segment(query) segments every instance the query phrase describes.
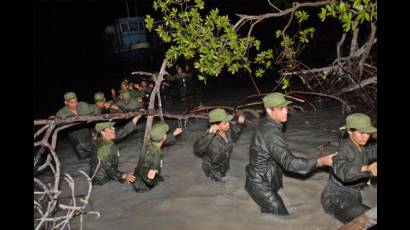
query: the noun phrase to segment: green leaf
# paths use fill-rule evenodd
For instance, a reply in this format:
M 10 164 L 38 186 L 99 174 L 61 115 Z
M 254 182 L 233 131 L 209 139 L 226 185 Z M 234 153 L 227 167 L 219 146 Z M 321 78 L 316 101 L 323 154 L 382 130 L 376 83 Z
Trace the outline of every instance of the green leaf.
M 200 9 L 204 9 L 204 2 L 201 0 L 195 0 L 196 6 L 196 7 Z
M 285 78 L 282 83 L 282 89 L 285 89 L 289 87 L 289 80 L 286 78 Z
M 157 11 L 159 6 L 157 1 L 154 1 L 153 3 L 153 7 L 155 11 Z
M 365 19 L 369 22 L 371 21 L 370 18 L 369 12 L 368 14 L 366 11 L 365 15 Z
M 277 30 L 275 33 L 275 37 L 278 38 L 280 37 L 282 33 L 281 30 Z
M 261 42 L 259 40 L 255 40 L 254 42 L 254 46 L 257 51 L 259 51 Z
M 206 86 L 206 78 L 204 76 L 200 75 L 198 75 L 198 79 L 201 81 L 203 81 Z
M 306 11 L 296 11 L 295 14 L 296 18 L 297 18 L 299 23 L 300 23 L 308 19 L 309 16 Z
M 318 14 L 318 15 L 322 22 L 326 19 L 326 16 L 327 12 L 326 8 L 322 7 L 324 8 L 321 8 L 321 13 Z
M 146 15 L 145 22 L 145 26 L 149 32 L 150 31 L 151 31 L 153 27 L 154 21 L 151 17 L 150 15 Z
M 265 72 L 266 71 L 261 68 L 258 68 L 256 71 L 255 76 L 259 78 L 263 77 L 263 75 Z

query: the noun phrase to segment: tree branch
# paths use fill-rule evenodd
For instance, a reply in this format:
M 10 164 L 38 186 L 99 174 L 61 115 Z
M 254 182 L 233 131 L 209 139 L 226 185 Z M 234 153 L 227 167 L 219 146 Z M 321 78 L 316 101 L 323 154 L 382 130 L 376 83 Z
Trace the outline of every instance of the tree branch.
M 346 37 L 346 33 L 343 33 L 342 37 L 338 43 L 337 44 L 337 59 L 339 74 L 342 70 L 342 66 L 340 58 L 341 57 L 340 53 L 340 49 L 344 42 Z
M 359 63 L 359 78 L 360 80 L 363 72 L 363 66 L 368 56 L 374 40 L 375 40 L 377 26 L 373 23 L 371 23 L 371 33 L 367 42 L 366 43 L 366 47 Z
M 359 88 L 361 88 L 367 85 L 377 83 L 377 76 L 375 77 L 368 78 L 364 80 L 359 83 L 351 85 L 348 86 L 338 91 L 334 96 L 338 96 L 347 92 L 349 92 L 355 90 Z
M 276 17 L 280 17 L 291 13 L 299 9 L 299 8 L 310 7 L 316 7 L 324 5 L 331 3 L 331 1 L 327 0 L 328 1 L 310 2 L 302 2 L 304 3 L 295 2 L 292 8 L 289 8 L 285 10 L 278 13 L 268 13 L 260 15 L 249 15 L 237 14 L 237 15 L 240 19 L 247 20 L 257 20 L 261 19 L 263 20 L 269 18 Z M 234 27 L 235 29 L 238 23 L 237 24 L 236 23 Z

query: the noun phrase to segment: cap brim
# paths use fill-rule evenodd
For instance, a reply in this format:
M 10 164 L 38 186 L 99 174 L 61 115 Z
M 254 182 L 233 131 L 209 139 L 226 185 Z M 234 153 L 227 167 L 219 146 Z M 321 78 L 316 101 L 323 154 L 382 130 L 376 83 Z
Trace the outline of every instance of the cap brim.
M 291 101 L 286 101 L 276 106 L 272 107 L 273 108 L 277 108 L 284 107 L 292 103 Z
M 371 126 L 367 127 L 359 129 L 357 130 L 363 133 L 367 133 L 368 134 L 377 132 L 377 129 L 375 127 Z
M 234 116 L 232 115 L 228 115 L 226 121 L 231 121 L 232 120 Z
M 110 126 L 106 128 L 114 127 L 112 126 L 114 126 L 116 122 L 110 122 Z

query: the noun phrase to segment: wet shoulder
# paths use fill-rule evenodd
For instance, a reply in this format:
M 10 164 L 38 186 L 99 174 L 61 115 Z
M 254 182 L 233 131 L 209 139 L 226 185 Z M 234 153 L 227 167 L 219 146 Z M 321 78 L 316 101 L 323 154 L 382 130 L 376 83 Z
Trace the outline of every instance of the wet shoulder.
M 115 147 L 113 143 L 102 143 L 100 142 L 97 147 L 97 151 L 98 155 L 102 161 L 108 158 L 110 154 L 113 150 Z
M 337 150 L 337 154 L 334 159 L 336 160 L 339 159 L 346 159 L 351 161 L 352 160 L 355 158 L 357 150 L 356 151 L 354 144 L 348 139 L 342 141 Z

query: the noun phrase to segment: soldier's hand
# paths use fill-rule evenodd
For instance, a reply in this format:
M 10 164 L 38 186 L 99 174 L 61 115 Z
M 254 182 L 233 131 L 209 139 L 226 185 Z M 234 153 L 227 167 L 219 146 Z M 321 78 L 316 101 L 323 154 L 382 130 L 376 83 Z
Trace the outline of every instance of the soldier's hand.
M 122 179 L 126 181 L 127 183 L 131 183 L 135 181 L 136 178 L 135 177 L 133 174 L 134 173 L 126 173 L 122 175 Z
M 209 130 L 209 133 L 215 133 L 219 130 L 219 126 L 216 124 L 215 124 L 211 126 Z
M 119 110 L 119 109 L 118 105 L 114 104 L 113 103 L 110 107 L 110 108 L 115 110 Z
M 373 176 L 377 177 L 377 162 L 372 162 L 374 163 L 370 164 L 368 168 L 370 172 Z
M 184 131 L 180 128 L 176 128 L 173 133 L 174 136 L 176 136 L 182 133 Z
M 97 139 L 97 132 L 96 131 L 92 131 L 91 134 L 92 139 L 96 141 Z
M 147 175 L 147 178 L 152 180 L 153 178 L 154 180 L 155 176 L 158 172 L 158 170 L 156 170 L 150 169 Z
M 338 153 L 335 153 L 333 154 L 321 157 L 317 160 L 317 167 L 326 166 L 332 166 L 333 162 L 332 157 L 336 155 Z
M 109 109 L 110 108 L 112 103 L 110 102 L 105 102 L 104 105 L 105 109 Z
M 243 124 L 245 121 L 245 117 L 242 115 L 241 114 L 238 118 L 238 122 L 239 124 Z
M 139 114 L 135 116 L 132 121 L 133 121 L 134 124 L 136 124 L 141 117 L 141 115 Z
M 115 89 L 111 89 L 111 93 L 115 98 L 116 94 L 116 90 Z

